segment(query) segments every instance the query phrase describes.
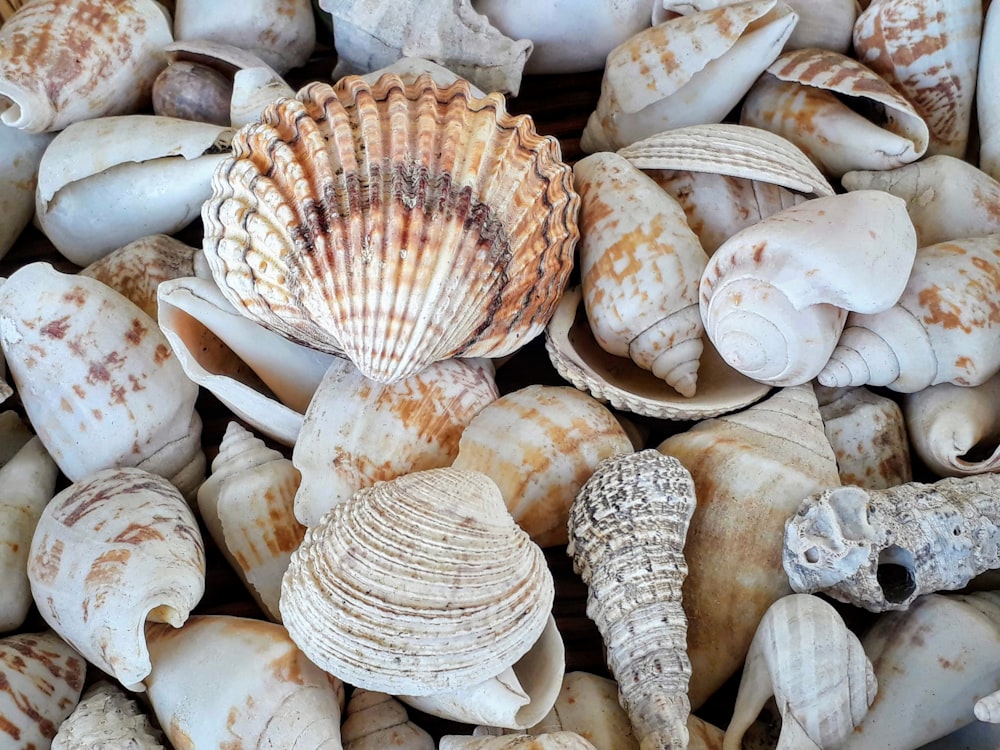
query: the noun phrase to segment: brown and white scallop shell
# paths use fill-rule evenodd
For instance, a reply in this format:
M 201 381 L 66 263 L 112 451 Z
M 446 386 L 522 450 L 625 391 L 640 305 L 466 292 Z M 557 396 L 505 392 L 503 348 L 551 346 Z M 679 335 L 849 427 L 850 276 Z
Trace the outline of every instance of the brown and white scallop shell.
M 333 87 L 317 82 L 266 109 L 260 122 L 243 127 L 233 141 L 233 156 L 222 162 L 213 179 L 213 196 L 203 207 L 205 254 L 223 294 L 241 311 L 285 336 L 323 350 L 346 354 L 368 378 L 382 382 L 399 381 L 437 360 L 458 356 L 499 356 L 511 353 L 543 330 L 567 281 L 577 236 L 576 215 L 579 203 L 555 138 L 538 136 L 529 117 L 508 115 L 502 96 L 472 97 L 464 80 L 442 88 L 423 75 L 411 86 L 387 74 L 372 86 L 350 75 Z
M 553 580 L 541 551 L 513 521 L 494 482 L 479 472 L 442 468 L 412 473 L 359 492 L 333 508 L 307 534 L 284 576 L 280 606 L 282 619 L 293 639 L 316 665 L 354 685 L 393 694 L 423 695 L 470 687 L 503 671 L 528 651 L 545 628 L 554 597 Z

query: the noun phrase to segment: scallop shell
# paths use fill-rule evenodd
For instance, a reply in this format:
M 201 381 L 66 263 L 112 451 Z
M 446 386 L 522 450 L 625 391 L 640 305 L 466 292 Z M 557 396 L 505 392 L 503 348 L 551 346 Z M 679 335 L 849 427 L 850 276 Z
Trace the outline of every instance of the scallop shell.
M 168 16 L 160 5 L 152 0 L 36 0 L 0 27 L 0 122 L 33 133 L 62 130 L 72 123 L 98 117 L 139 111 L 149 100 L 153 81 L 166 62 L 161 48 L 172 40 Z
M 588 586 L 587 615 L 595 622 L 605 642 L 609 666 L 619 685 L 619 697 L 642 748 L 685 749 L 689 739 L 687 721 L 690 711 L 687 691 L 691 668 L 686 651 L 687 618 L 681 605 L 681 587 L 688 570 L 683 551 L 689 522 L 695 507 L 695 488 L 689 473 L 677 460 L 651 449 L 637 453 L 604 459 L 580 491 L 570 511 L 568 553 L 574 560 L 574 569 Z
M 488 477 L 477 472 L 444 468 L 412 473 L 361 491 L 326 514 L 319 524 L 311 528 L 292 560 L 282 585 L 281 614 L 289 633 L 314 663 L 353 685 L 394 694 L 422 695 L 470 687 L 509 667 L 529 650 L 546 626 L 554 595 L 552 578 L 542 554 L 507 513 L 500 491 Z
M 499 94 L 473 99 L 464 81 L 442 89 L 422 75 L 412 87 L 387 74 L 372 88 L 356 77 L 343 78 L 334 89 L 316 82 L 303 89 L 296 100 L 284 100 L 265 110 L 262 124 L 246 126 L 234 140 L 234 156 L 223 161 L 213 180 L 214 197 L 203 205 L 206 256 L 222 292 L 239 310 L 290 338 L 327 351 L 345 353 L 367 377 L 382 382 L 400 381 L 437 360 L 458 356 L 500 356 L 513 352 L 543 330 L 567 281 L 578 234 L 575 221 L 579 200 L 570 187 L 571 170 L 560 161 L 556 140 L 536 135 L 528 116 L 510 117 Z
M 388 747 L 404 750 L 435 750 L 436 746 L 432 737 L 409 719 L 406 709 L 401 703 L 387 694 L 356 688 L 347 704 L 345 718 L 342 729 L 343 750 L 383 750 Z
M 143 628 L 147 621 L 168 623 L 180 628 L 205 591 L 205 552 L 196 519 L 180 493 L 163 478 L 135 468 L 101 470 L 71 485 L 50 500 L 39 521 L 29 551 L 28 574 L 34 599 L 45 621 L 88 660 L 132 690 L 141 690 L 151 667 Z
M 135 701 L 130 699 L 122 690 L 104 679 L 90 686 L 73 712 L 60 726 L 51 746 L 51 750 L 112 750 L 163 750 L 161 730 L 155 729 Z

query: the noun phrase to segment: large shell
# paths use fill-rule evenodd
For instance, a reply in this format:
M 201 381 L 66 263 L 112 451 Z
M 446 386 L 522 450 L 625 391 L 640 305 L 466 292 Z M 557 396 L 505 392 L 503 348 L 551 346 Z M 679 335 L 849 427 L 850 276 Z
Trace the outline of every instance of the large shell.
M 5 217 L 0 229 L 0 257 L 4 256 L 11 248 L 34 214 L 34 197 L 39 164 L 43 154 L 53 137 L 49 134 L 37 134 L 27 133 L 0 123 L 0 214 Z
M 681 605 L 681 587 L 688 570 L 683 552 L 689 522 L 695 506 L 695 489 L 689 473 L 676 459 L 651 450 L 605 459 L 582 488 L 570 510 L 568 554 L 573 557 L 574 569 L 588 586 L 587 615 L 594 620 L 605 642 L 609 666 L 619 685 L 620 700 L 627 713 L 642 748 L 686 748 L 689 740 L 687 721 L 690 711 L 687 690 L 691 667 L 686 651 L 687 619 Z
M 357 77 L 345 77 L 333 88 L 321 83 L 309 84 L 295 100 L 283 100 L 264 111 L 262 123 L 244 128 L 234 141 L 234 156 L 224 161 L 213 179 L 214 196 L 203 207 L 206 255 L 219 286 L 238 309 L 288 337 L 327 351 L 344 352 L 368 377 L 385 383 L 403 379 L 437 360 L 457 356 L 498 356 L 515 351 L 544 328 L 567 281 L 577 236 L 576 216 L 579 200 L 570 187 L 571 171 L 560 160 L 557 141 L 536 135 L 529 117 L 508 115 L 500 95 L 472 99 L 464 81 L 442 89 L 422 75 L 411 87 L 392 74 L 370 87 Z
M 810 381 L 824 368 L 837 343 L 849 310 L 876 312 L 891 307 L 905 287 L 916 250 L 916 236 L 902 200 L 878 191 L 861 191 L 811 200 L 773 215 L 731 236 L 712 256 L 701 279 L 700 303 L 706 331 L 726 363 L 750 378 L 774 385 L 797 385 Z
M 591 397 L 573 388 L 533 385 L 507 394 L 484 408 L 468 424 L 461 436 L 453 468 L 479 471 L 491 477 L 501 490 L 508 509 L 515 520 L 540 546 L 564 545 L 567 541 L 566 523 L 570 507 L 579 490 L 601 461 L 609 456 L 633 452 L 632 445 L 626 433 L 610 411 Z
M 73 484 L 55 496 L 42 513 L 29 552 L 28 573 L 33 597 L 43 618 L 82 655 L 131 690 L 140 690 L 151 668 L 144 630 L 147 620 L 180 627 L 203 595 L 205 586 L 205 559 L 202 539 L 196 521 L 188 505 L 174 487 L 162 478 L 136 468 L 103 470 Z
M 435 750 L 435 742 L 429 734 L 410 720 L 404 705 L 387 694 L 356 688 L 347 704 L 345 718 L 342 729 L 343 750 L 383 750 L 388 747 L 404 750 Z
M 73 712 L 60 726 L 51 746 L 52 750 L 146 750 L 163 750 L 161 731 L 153 727 L 149 719 L 123 691 L 106 680 L 101 680 L 90 687 L 83 696 Z
M 172 40 L 168 16 L 158 2 L 148 0 L 37 0 L 0 27 L 0 122 L 29 132 L 58 131 L 75 122 L 102 116 L 138 111 L 149 99 L 153 81 L 166 62 L 161 48 Z
M 290 634 L 314 663 L 356 686 L 397 694 L 421 695 L 469 687 L 503 671 L 529 650 L 545 627 L 554 597 L 552 578 L 542 554 L 507 513 L 500 491 L 488 477 L 477 472 L 443 468 L 411 473 L 362 491 L 335 507 L 310 531 L 292 559 L 282 585 L 281 616 Z
M 698 307 L 698 285 L 708 258 L 679 204 L 648 177 L 618 154 L 604 152 L 587 157 L 574 165 L 574 185 L 581 198 L 579 253 L 585 304 L 592 333 L 603 348 L 610 353 L 626 357 L 666 381 L 685 397 L 695 395 L 704 328 Z
M 985 237 L 963 239 L 922 247 L 917 251 L 911 274 L 898 301 L 888 309 L 869 314 L 854 311 L 849 315 L 841 339 L 817 379 L 825 386 L 877 385 L 906 393 L 916 392 L 928 386 L 946 382 L 966 386 L 982 384 L 1000 370 L 1000 318 L 996 311 L 996 299 L 1000 291 L 1000 233 Z
M 146 627 L 152 665 L 147 694 L 159 722 L 174 748 L 280 748 L 284 750 L 341 750 L 340 719 L 345 690 L 341 681 L 321 671 L 305 657 L 280 625 L 246 618 L 195 615 L 180 629 L 153 624 Z
M 913 482 L 881 490 L 868 491 L 855 487 L 834 488 L 806 497 L 786 524 L 783 563 L 793 590 L 807 593 L 821 591 L 835 598 L 874 611 L 906 608 L 921 594 L 962 588 L 976 575 L 995 568 L 1000 548 L 1000 517 L 994 500 L 1000 488 L 1000 474 L 983 474 L 966 477 L 943 479 L 931 485 Z
M 658 449 L 678 458 L 694 479 L 698 499 L 684 551 L 690 569 L 684 587 L 684 604 L 689 618 L 688 645 L 692 666 L 690 697 L 695 710 L 741 666 L 761 617 L 773 602 L 792 591 L 782 567 L 781 534 L 788 516 L 793 513 L 805 495 L 839 483 L 835 456 L 825 435 L 815 396 L 810 385 L 782 389 L 769 399 L 742 412 L 702 423 L 661 443 Z
M 990 4 L 986 12 L 982 33 L 979 61 L 976 102 L 980 144 L 979 165 L 982 170 L 995 179 L 1000 178 L 1000 91 L 990 83 L 1000 62 L 1000 5 L 995 6 Z
M 401 381 L 386 386 L 369 380 L 350 362 L 338 357 L 331 365 L 310 402 L 291 458 L 302 475 L 302 482 L 295 497 L 295 513 L 300 522 L 311 527 L 333 506 L 350 498 L 354 492 L 410 472 L 450 466 L 458 454 L 460 437 L 476 415 L 499 396 L 490 367 L 480 369 L 475 362 L 457 359 L 441 361 Z

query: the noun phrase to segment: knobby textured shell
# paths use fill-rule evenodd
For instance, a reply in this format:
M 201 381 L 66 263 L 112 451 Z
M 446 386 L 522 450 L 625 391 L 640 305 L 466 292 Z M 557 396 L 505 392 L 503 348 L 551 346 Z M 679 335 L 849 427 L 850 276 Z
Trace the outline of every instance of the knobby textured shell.
M 282 619 L 293 639 L 315 664 L 355 686 L 396 694 L 424 695 L 472 686 L 510 666 L 529 650 L 545 628 L 554 597 L 553 581 L 541 551 L 511 519 L 496 484 L 479 472 L 442 468 L 407 474 L 356 493 L 351 499 L 336 506 L 308 531 L 284 576 L 280 606 Z
M 326 351 L 346 354 L 368 378 L 389 383 L 416 373 L 434 361 L 455 356 L 500 356 L 514 351 L 544 329 L 566 284 L 577 237 L 576 217 L 579 201 L 555 139 L 536 135 L 530 117 L 508 115 L 500 95 L 473 98 L 464 80 L 440 89 L 427 75 L 406 86 L 397 75 L 384 75 L 373 87 L 350 75 L 333 87 L 320 83 L 308 84 L 294 100 L 282 100 L 266 109 L 261 122 L 245 126 L 233 141 L 233 156 L 221 163 L 213 178 L 213 196 L 203 207 L 205 253 L 220 288 L 237 309 L 289 338 Z
M 71 715 L 61 724 L 51 746 L 52 750 L 80 750 L 85 747 L 97 750 L 163 750 L 161 731 L 153 727 L 149 719 L 141 710 L 136 702 L 128 697 L 124 691 L 104 679 L 90 686 Z

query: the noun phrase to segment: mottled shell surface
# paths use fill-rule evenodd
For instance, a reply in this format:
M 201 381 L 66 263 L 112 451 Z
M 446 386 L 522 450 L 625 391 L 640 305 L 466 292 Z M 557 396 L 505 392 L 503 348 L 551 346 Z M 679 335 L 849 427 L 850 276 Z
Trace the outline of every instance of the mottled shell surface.
M 163 750 L 162 732 L 154 727 L 135 701 L 130 699 L 126 693 L 106 680 L 101 680 L 90 687 L 84 694 L 74 711 L 60 726 L 51 746 L 52 750 Z
M 31 132 L 58 131 L 74 122 L 97 117 L 137 111 L 149 100 L 153 80 L 167 62 L 161 47 L 172 41 L 169 19 L 159 3 L 148 0 L 47 0 L 32 2 L 0 27 L 0 122 Z
M 690 710 L 687 691 L 691 668 L 686 649 L 687 618 L 681 605 L 681 587 L 687 572 L 683 549 L 690 520 L 695 506 L 695 487 L 687 470 L 675 459 L 650 449 L 639 453 L 608 458 L 599 465 L 576 498 L 570 512 L 568 553 L 573 559 L 574 569 L 588 586 L 587 615 L 595 622 L 606 644 L 608 664 L 619 685 L 619 698 L 628 715 L 641 748 L 652 750 L 686 748 L 689 740 L 687 721 Z
M 358 492 L 332 509 L 310 530 L 293 557 L 282 584 L 281 617 L 290 634 L 314 663 L 353 685 L 394 694 L 422 695 L 473 686 L 510 666 L 529 650 L 546 626 L 554 596 L 553 582 L 542 552 L 513 521 L 494 482 L 479 472 L 444 468 L 412 473 Z
M 500 356 L 516 350 L 544 329 L 567 282 L 578 233 L 575 220 L 579 202 L 555 138 L 538 136 L 528 116 L 510 117 L 499 94 L 476 99 L 462 80 L 442 89 L 424 75 L 408 86 L 395 75 L 384 75 L 373 87 L 350 75 L 333 87 L 311 83 L 293 100 L 283 100 L 265 110 L 261 122 L 247 126 L 234 138 L 233 155 L 221 164 L 213 179 L 213 197 L 203 205 L 206 256 L 221 290 L 238 309 L 289 338 L 323 350 L 346 354 L 368 378 L 389 383 L 419 372 L 433 361 L 457 356 Z
M 205 559 L 203 542 L 194 515 L 179 492 L 164 479 L 136 468 L 102 470 L 68 487 L 53 498 L 39 520 L 29 553 L 28 572 L 33 597 L 44 620 L 91 662 L 120 681 L 129 690 L 139 690 L 151 667 L 143 628 L 148 620 L 181 627 L 205 590 Z

